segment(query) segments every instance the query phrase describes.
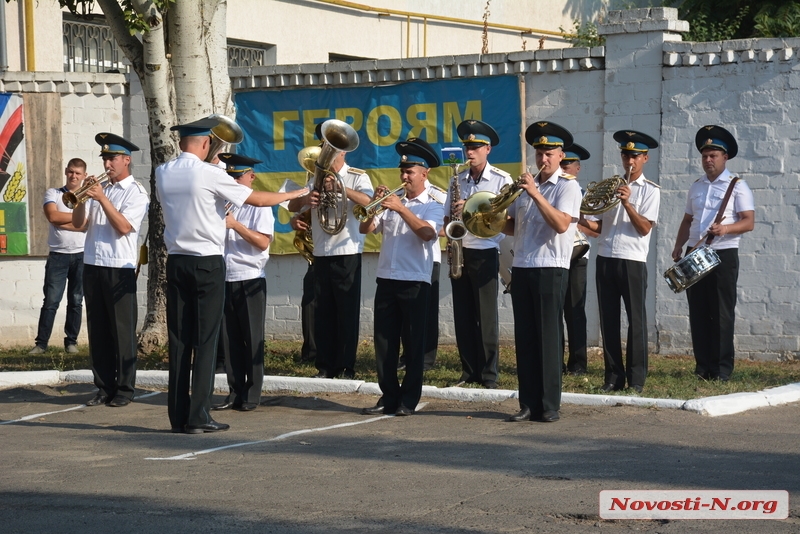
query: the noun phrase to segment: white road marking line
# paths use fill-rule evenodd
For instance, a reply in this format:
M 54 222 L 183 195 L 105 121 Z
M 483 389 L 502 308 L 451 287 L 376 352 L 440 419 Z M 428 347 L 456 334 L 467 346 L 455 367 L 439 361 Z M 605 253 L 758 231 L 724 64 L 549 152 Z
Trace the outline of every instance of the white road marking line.
M 12 424 L 13 423 L 26 421 L 42 417 L 49 415 L 60 413 L 67 412 L 87 407 L 84 403 L 80 405 L 74 406 L 66 409 L 55 411 L 29 415 L 16 420 L 4 421 L 0 422 L 0 425 Z M 141 399 L 153 396 L 161 393 L 157 391 L 136 397 L 139 399 Z
M 395 415 L 384 415 L 382 416 L 359 421 L 345 423 L 324 427 L 305 429 L 289 432 L 269 439 L 247 442 L 237 443 L 203 450 L 170 457 L 150 457 L 144 459 L 146 460 L 192 460 L 201 455 L 228 449 L 282 440 L 291 437 L 308 433 L 319 432 L 369 423 L 393 417 Z M 419 403 L 417 407 L 417 411 L 421 410 L 428 403 Z

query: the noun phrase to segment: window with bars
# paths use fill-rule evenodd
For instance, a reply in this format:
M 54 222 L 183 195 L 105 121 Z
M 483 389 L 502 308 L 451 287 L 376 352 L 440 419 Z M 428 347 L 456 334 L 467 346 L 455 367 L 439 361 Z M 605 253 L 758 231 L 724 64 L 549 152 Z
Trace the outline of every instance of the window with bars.
M 78 20 L 65 14 L 63 21 L 63 45 L 64 49 L 63 64 L 65 72 L 129 72 L 128 65 L 123 62 L 124 54 L 119 48 L 110 30 L 100 16 L 89 20 Z M 276 61 L 275 45 L 228 39 L 227 55 L 229 68 L 273 65 Z

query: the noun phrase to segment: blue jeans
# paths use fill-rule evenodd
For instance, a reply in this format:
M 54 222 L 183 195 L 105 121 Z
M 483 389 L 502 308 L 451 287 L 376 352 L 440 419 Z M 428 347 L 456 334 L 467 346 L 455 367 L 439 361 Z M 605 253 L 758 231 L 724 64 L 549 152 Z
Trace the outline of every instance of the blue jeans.
M 82 317 L 83 283 L 83 252 L 70 254 L 50 252 L 46 264 L 43 290 L 44 294 L 44 299 L 39 318 L 37 335 L 35 342 L 38 347 L 47 348 L 54 323 L 55 317 L 66 286 L 68 291 L 64 346 L 77 344 L 77 339 L 81 326 Z

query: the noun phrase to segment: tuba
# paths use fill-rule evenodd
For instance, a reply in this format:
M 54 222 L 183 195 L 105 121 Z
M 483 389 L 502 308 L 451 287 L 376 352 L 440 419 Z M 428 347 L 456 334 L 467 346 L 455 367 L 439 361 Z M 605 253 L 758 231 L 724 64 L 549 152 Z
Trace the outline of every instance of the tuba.
M 210 163 L 227 145 L 240 143 L 243 139 L 243 132 L 241 128 L 235 121 L 224 115 L 214 113 L 208 117 L 218 120 L 218 125 L 211 129 L 211 142 L 208 154 L 204 161 Z
M 293 245 L 304 259 L 311 265 L 314 261 L 313 251 L 314 247 L 312 232 L 310 228 L 311 220 L 311 212 L 306 205 L 299 215 L 300 220 L 309 225 L 309 230 L 296 230 Z M 315 163 L 318 158 L 322 147 L 316 146 L 311 146 L 303 149 L 298 153 L 298 161 L 303 168 L 307 171 L 309 178 L 315 173 Z
M 462 216 L 466 229 L 475 236 L 482 238 L 491 238 L 501 233 L 505 226 L 507 218 L 507 209 L 524 191 L 520 184 L 520 178 L 511 184 L 504 185 L 497 194 L 486 191 L 479 191 L 473 194 L 466 200 L 462 212 Z M 541 167 L 533 178 L 535 180 L 539 175 L 544 167 Z
M 618 188 L 625 185 L 627 181 L 618 175 L 616 175 L 598 182 L 592 182 L 587 185 L 587 189 L 580 206 L 580 213 L 588 215 L 598 215 L 606 212 L 614 208 L 620 201 L 617 192 Z
M 108 174 L 104 172 L 96 177 L 73 192 L 68 191 L 62 194 L 62 201 L 67 208 L 73 209 L 80 203 L 84 203 L 88 198 L 87 191 L 97 184 L 103 184 L 103 188 L 109 180 Z
M 332 235 L 340 233 L 346 224 L 347 210 L 346 188 L 342 179 L 331 167 L 335 159 L 340 153 L 353 151 L 359 146 L 359 139 L 357 133 L 350 125 L 343 121 L 332 119 L 324 122 L 321 127 L 321 137 L 323 142 L 318 155 L 314 163 L 314 189 L 320 193 L 320 199 L 317 214 L 319 224 L 323 231 Z

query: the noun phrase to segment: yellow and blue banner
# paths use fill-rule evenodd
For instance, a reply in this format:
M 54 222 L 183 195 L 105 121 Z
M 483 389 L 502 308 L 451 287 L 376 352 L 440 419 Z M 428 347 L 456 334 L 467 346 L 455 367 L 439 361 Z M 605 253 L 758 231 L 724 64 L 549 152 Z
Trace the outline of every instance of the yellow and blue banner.
M 491 124 L 500 136 L 500 144 L 493 148 L 489 158 L 492 164 L 514 174 L 519 174 L 521 158 L 520 136 L 522 129 L 518 80 L 516 76 L 493 77 L 398 83 L 383 86 L 270 90 L 237 93 L 235 97 L 237 112 L 236 120 L 245 133 L 244 140 L 237 147 L 238 153 L 264 161 L 256 167 L 256 189 L 277 191 L 287 178 L 305 185 L 306 173 L 297 161 L 297 154 L 302 148 L 320 143 L 313 137 L 316 124 L 332 118 L 348 122 L 359 135 L 359 148 L 346 156 L 348 164 L 367 171 L 374 185 L 385 184 L 391 188 L 399 186 L 398 156 L 394 147 L 397 142 L 412 137 L 423 138 L 438 151 L 447 146 L 461 146 L 455 128 L 462 120 L 477 119 Z M 293 232 L 287 223 L 291 215 L 281 207 L 275 207 L 275 239 L 270 249 L 271 254 L 296 253 L 292 245 Z M 448 165 L 430 171 L 429 178 L 433 184 L 447 189 L 452 171 Z M 364 251 L 378 251 L 380 240 L 368 238 Z

